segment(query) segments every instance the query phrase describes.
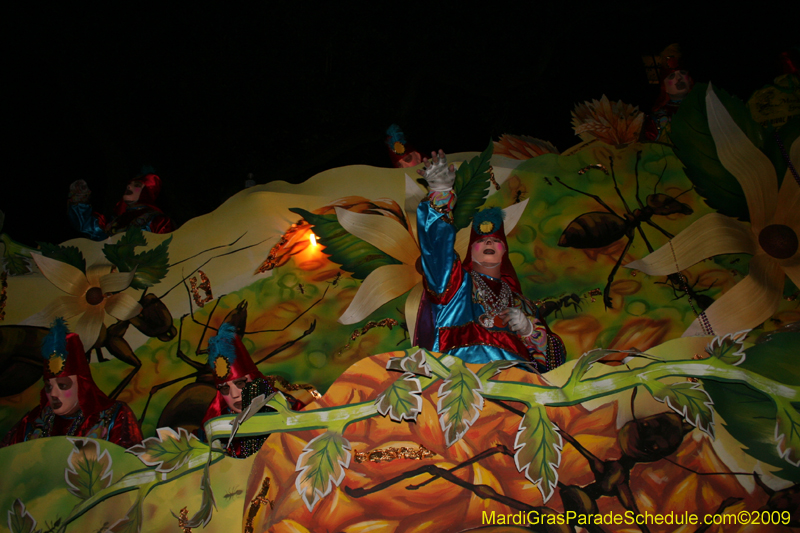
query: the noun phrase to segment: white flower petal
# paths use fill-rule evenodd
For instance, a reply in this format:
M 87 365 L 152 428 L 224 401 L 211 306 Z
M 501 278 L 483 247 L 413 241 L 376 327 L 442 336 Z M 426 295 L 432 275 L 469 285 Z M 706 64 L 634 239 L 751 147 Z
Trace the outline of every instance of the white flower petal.
M 457 232 L 455 241 L 454 245 L 454 249 L 459 256 L 462 262 L 466 256 L 467 251 L 468 251 L 470 235 L 470 226 L 466 226 L 468 227 L 463 228 Z
M 74 332 L 78 334 L 82 342 L 85 351 L 88 352 L 98 339 L 105 317 L 105 311 L 102 305 L 88 306 L 86 311 L 80 318 L 74 328 Z
M 408 265 L 414 266 L 420 254 L 419 247 L 409 232 L 398 222 L 392 218 L 379 215 L 352 212 L 336 206 L 337 218 L 344 229 L 355 236 L 371 244 L 390 256 Z
M 124 293 L 120 293 L 108 297 L 105 302 L 105 312 L 117 319 L 122 320 L 129 320 L 137 315 L 141 312 L 142 308 L 141 304 L 132 297 Z
M 772 316 L 778 308 L 785 281 L 784 272 L 774 259 L 761 252 L 752 258 L 749 265 L 749 275 L 727 292 L 705 311 L 706 315 L 715 335 L 723 335 L 754 328 Z M 697 318 L 682 336 L 704 335 L 698 319 Z
M 129 287 L 135 275 L 135 271 L 131 272 L 119 272 L 107 274 L 99 278 L 99 286 L 104 294 L 121 292 Z
M 112 265 L 105 263 L 96 263 L 91 266 L 87 268 L 86 277 L 90 286 L 95 287 L 100 286 L 100 279 L 111 272 L 113 268 Z
M 37 326 L 49 328 L 53 320 L 58 317 L 66 319 L 73 317 L 83 312 L 88 306 L 82 297 L 66 296 L 62 296 L 54 299 L 43 309 L 18 324 L 20 325 Z
M 421 281 L 415 285 L 408 294 L 405 305 L 404 315 L 410 340 L 413 342 L 420 303 L 423 291 L 423 285 Z
M 706 104 L 710 131 L 716 145 L 718 157 L 725 168 L 734 175 L 742 187 L 747 202 L 753 229 L 757 233 L 772 220 L 777 200 L 777 178 L 774 167 L 768 158 L 748 139 L 746 135 L 736 124 L 709 84 L 706 97 Z
M 716 255 L 735 253 L 755 254 L 758 249 L 751 230 L 747 225 L 732 218 L 716 213 L 710 213 L 696 221 L 672 239 L 672 248 L 667 244 L 642 259 L 626 264 L 625 268 L 639 270 L 650 275 L 666 275 L 686 269 L 700 261 Z
M 787 276 L 792 280 L 797 287 L 800 287 L 800 264 L 797 264 L 789 266 L 783 265 L 782 267 Z
M 502 210 L 505 214 L 503 227 L 505 234 L 508 235 L 514 228 L 519 221 L 530 199 L 526 199 L 518 203 L 513 204 Z
M 348 308 L 338 320 L 341 324 L 353 324 L 367 318 L 370 314 L 389 301 L 406 293 L 421 281 L 421 277 L 413 266 L 405 265 L 386 265 L 375 270 L 369 274 L 362 284 Z
M 85 275 L 78 268 L 63 262 L 49 258 L 37 253 L 32 253 L 31 256 L 41 272 L 52 284 L 61 290 L 75 296 L 83 296 L 90 286 Z

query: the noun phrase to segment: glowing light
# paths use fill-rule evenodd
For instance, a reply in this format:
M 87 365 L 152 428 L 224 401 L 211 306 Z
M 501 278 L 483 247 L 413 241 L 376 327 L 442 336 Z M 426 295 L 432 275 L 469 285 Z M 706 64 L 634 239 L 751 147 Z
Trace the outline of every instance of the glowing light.
M 312 246 L 314 247 L 317 245 L 316 236 L 312 233 L 309 234 L 309 239 Z

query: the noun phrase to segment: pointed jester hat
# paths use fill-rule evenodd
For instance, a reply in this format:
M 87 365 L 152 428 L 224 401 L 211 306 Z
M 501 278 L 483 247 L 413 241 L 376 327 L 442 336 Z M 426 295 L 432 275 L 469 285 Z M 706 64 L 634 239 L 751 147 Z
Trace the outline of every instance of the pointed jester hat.
M 486 237 L 493 237 L 498 239 L 503 243 L 505 250 L 501 264 L 501 276 L 509 285 L 513 291 L 518 293 L 521 291 L 520 284 L 513 266 L 509 258 L 509 253 L 508 244 L 505 233 L 504 222 L 505 214 L 503 210 L 497 207 L 480 210 L 474 215 L 471 227 L 469 245 L 463 265 L 466 269 L 473 270 L 472 259 L 472 246 L 479 240 Z

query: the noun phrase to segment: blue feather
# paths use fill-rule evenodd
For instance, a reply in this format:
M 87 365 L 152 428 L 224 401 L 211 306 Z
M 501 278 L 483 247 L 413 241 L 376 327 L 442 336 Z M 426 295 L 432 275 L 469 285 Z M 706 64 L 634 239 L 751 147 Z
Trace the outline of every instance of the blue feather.
M 67 358 L 66 337 L 69 332 L 65 320 L 58 316 L 51 325 L 50 330 L 43 340 L 41 352 L 43 358 L 49 360 L 51 355 L 54 353 L 61 355 L 65 360 Z
M 479 230 L 480 229 L 481 224 L 488 221 L 492 223 L 492 230 L 488 233 L 495 233 L 498 229 L 502 227 L 503 221 L 505 217 L 505 213 L 499 206 L 478 211 L 474 216 L 473 221 L 473 228 L 476 233 L 480 235 L 487 234 Z
M 225 357 L 229 364 L 233 366 L 236 356 L 234 341 L 236 331 L 234 325 L 230 323 L 223 323 L 220 327 L 216 336 L 209 339 L 209 365 L 213 364 L 213 361 L 219 356 Z

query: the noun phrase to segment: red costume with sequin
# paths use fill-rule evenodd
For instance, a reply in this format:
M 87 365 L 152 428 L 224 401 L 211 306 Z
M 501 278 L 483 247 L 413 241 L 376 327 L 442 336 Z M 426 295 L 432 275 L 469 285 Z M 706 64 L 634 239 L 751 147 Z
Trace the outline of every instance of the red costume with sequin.
M 62 361 L 66 359 L 60 368 L 45 361 L 44 370 L 45 382 L 51 378 L 75 376 L 77 379 L 79 411 L 72 416 L 61 416 L 54 414 L 44 388 L 41 392 L 40 404 L 24 416 L 0 442 L 0 447 L 7 446 L 38 438 L 53 436 L 66 436 L 87 437 L 105 440 L 127 448 L 142 442 L 142 434 L 134 414 L 125 403 L 109 399 L 94 383 L 81 341 L 77 334 L 69 333 L 66 337 L 67 354 L 58 354 Z

